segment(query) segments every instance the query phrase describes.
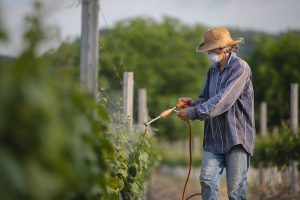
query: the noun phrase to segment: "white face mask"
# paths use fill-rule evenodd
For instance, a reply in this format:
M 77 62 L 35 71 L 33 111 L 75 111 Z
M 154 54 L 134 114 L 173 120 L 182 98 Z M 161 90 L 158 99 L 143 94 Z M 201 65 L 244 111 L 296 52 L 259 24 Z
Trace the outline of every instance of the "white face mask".
M 216 63 L 220 62 L 221 60 L 218 55 L 218 54 L 212 52 L 208 52 L 208 58 L 211 62 Z

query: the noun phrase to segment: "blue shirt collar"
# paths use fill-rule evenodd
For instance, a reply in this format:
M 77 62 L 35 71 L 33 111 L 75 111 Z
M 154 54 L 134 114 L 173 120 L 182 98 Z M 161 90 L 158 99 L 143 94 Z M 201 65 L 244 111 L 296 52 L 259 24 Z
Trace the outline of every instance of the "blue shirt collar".
M 232 66 L 230 64 L 232 60 L 234 60 L 237 56 L 235 52 L 231 52 L 230 56 L 224 68 Z

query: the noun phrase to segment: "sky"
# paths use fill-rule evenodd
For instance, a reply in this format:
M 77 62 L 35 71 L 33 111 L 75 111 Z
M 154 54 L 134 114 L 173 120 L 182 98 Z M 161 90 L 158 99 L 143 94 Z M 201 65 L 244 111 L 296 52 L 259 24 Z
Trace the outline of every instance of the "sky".
M 151 17 L 159 21 L 164 16 L 172 16 L 187 24 L 202 24 L 208 27 L 221 26 L 225 26 L 249 30 L 253 30 L 262 31 L 270 33 L 278 33 L 290 30 L 300 30 L 300 0 L 100 0 L 100 5 L 103 12 L 99 14 L 100 27 L 113 26 L 117 21 L 134 17 Z M 81 21 L 81 11 L 80 0 L 42 0 L 45 6 L 45 19 L 47 27 L 56 27 L 54 28 L 48 28 L 55 37 L 52 41 L 45 45 L 45 49 L 58 46 L 62 41 L 71 40 L 80 35 Z M 0 54 L 5 55 L 18 55 L 22 49 L 22 37 L 24 17 L 30 13 L 33 0 L 0 0 L 0 15 L 5 28 L 9 35 L 10 41 L 4 44 L 0 44 Z M 102 19 L 104 14 L 106 21 Z

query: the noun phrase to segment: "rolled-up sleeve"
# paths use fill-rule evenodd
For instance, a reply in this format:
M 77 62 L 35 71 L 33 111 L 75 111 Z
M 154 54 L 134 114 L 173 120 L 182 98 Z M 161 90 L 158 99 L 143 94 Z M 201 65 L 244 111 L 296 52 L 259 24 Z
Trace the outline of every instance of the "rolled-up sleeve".
M 228 110 L 240 96 L 243 90 L 250 75 L 250 71 L 247 66 L 243 65 L 233 66 L 234 68 L 231 73 L 227 77 L 226 84 L 221 84 L 225 86 L 220 89 L 218 93 L 204 102 L 200 102 L 194 106 L 188 108 L 189 118 L 194 119 L 200 118 L 201 119 L 206 119 L 214 117 L 220 115 Z M 208 88 L 205 89 L 208 90 Z

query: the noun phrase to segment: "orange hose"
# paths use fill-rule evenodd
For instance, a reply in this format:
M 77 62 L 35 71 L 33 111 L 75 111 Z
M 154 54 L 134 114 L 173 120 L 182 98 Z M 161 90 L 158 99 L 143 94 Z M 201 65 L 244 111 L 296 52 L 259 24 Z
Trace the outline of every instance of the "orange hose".
M 187 124 L 189 131 L 189 168 L 187 177 L 185 183 L 184 188 L 182 194 L 182 200 L 186 200 L 190 199 L 196 196 L 201 195 L 201 193 L 196 193 L 189 196 L 185 199 L 184 199 L 185 195 L 185 193 L 187 186 L 190 176 L 192 164 L 192 134 L 191 127 L 188 119 Z
M 196 196 L 201 196 L 201 193 L 196 193 L 189 196 L 185 199 L 185 193 L 190 176 L 192 164 L 192 132 L 190 124 L 188 119 L 187 124 L 189 131 L 189 168 L 187 177 L 185 183 L 184 188 L 182 192 L 182 200 L 188 200 Z M 162 118 L 167 116 L 173 112 L 176 107 L 182 107 L 187 104 L 185 103 L 187 102 L 181 101 L 174 108 L 168 109 L 161 113 L 160 116 Z M 148 125 L 149 124 L 145 123 L 146 127 L 145 131 L 142 137 L 145 137 L 147 131 L 147 127 Z M 141 142 L 138 148 L 137 149 L 138 152 L 140 148 L 142 143 L 142 139 Z

